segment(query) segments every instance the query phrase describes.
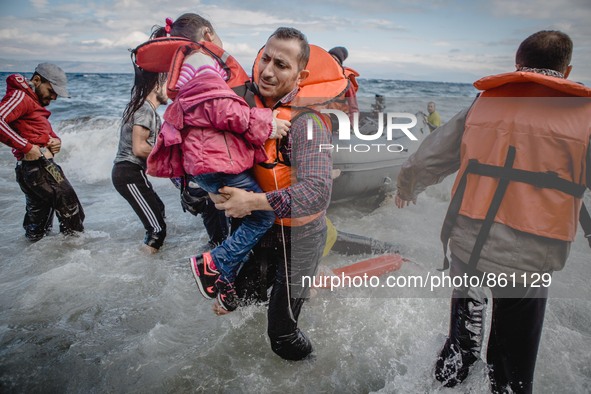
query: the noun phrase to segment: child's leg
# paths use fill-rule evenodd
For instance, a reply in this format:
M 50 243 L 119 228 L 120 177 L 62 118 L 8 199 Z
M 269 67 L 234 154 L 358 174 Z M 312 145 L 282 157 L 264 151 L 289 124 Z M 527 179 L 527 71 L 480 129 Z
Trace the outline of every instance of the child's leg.
M 231 234 L 217 247 L 210 252 L 221 273 L 221 277 L 228 282 L 233 282 L 235 278 L 240 265 L 248 256 L 253 247 L 259 242 L 261 238 L 272 225 L 276 216 L 270 211 L 253 211 L 251 215 L 245 217 L 239 227 Z
M 201 188 L 209 193 L 219 194 L 218 190 L 224 186 L 223 180 L 223 176 L 226 174 L 220 173 L 209 173 L 207 174 L 203 174 L 191 176 L 191 180 L 197 183 Z
M 232 283 L 235 278 L 240 265 L 260 239 L 273 224 L 275 217 L 274 212 L 270 211 L 254 211 L 252 214 L 245 217 L 239 227 L 231 234 L 217 247 L 211 251 L 211 255 L 220 273 L 220 277 L 227 282 Z M 222 185 L 240 188 L 249 191 L 258 192 L 262 192 L 255 180 L 247 171 L 239 174 L 215 174 L 217 179 L 221 180 Z M 206 191 L 211 185 L 206 186 L 202 185 L 202 182 L 209 183 L 209 176 L 214 174 L 205 174 L 208 176 L 196 176 L 195 179 Z

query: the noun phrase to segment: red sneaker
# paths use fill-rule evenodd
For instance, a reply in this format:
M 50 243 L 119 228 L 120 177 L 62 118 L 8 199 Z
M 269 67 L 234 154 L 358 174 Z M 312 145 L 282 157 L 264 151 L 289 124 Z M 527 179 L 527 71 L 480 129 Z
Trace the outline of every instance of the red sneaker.
M 190 258 L 190 262 L 192 271 L 200 292 L 206 299 L 214 299 L 217 294 L 217 289 L 215 285 L 216 280 L 219 276 L 219 272 L 211 267 L 216 267 L 210 253 L 206 252 L 201 256 L 194 256 Z
M 218 302 L 222 308 L 228 311 L 233 311 L 238 308 L 239 304 L 238 296 L 234 287 L 234 283 L 229 283 L 220 278 L 218 278 L 215 283 L 215 287 L 217 288 L 217 298 Z

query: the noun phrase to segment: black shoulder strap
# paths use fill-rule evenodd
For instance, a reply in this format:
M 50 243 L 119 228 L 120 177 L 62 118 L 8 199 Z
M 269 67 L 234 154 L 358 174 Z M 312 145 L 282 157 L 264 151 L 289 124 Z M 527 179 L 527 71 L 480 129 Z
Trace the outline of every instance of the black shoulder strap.
M 453 197 L 452 198 L 445 217 L 440 236 L 440 239 L 443 245 L 444 255 L 444 260 L 443 267 L 438 271 L 444 271 L 448 269 L 450 265 L 447 255 L 448 243 L 451 236 L 451 232 L 454 226 L 460 210 L 466 187 L 468 171 L 466 169 L 461 177 Z
M 585 186 L 561 178 L 554 172 L 534 172 L 512 168 L 515 158 L 515 147 L 510 146 L 507 155 L 504 167 L 482 164 L 475 160 L 470 160 L 459 182 L 445 217 L 440 237 L 444 252 L 444 264 L 442 270 L 449 269 L 449 260 L 447 256 L 447 249 L 452 230 L 460 210 L 466 187 L 468 173 L 500 179 L 473 248 L 468 265 L 471 269 L 475 269 L 481 253 L 509 183 L 513 181 L 530 184 L 537 187 L 555 189 L 577 198 L 582 198 L 585 190 Z M 584 204 L 581 208 L 579 220 L 591 247 L 591 218 Z
M 510 179 L 507 177 L 501 177 L 497 187 L 485 218 L 483 222 L 472 251 L 468 265 L 471 269 L 475 270 L 477 263 L 480 258 L 481 252 L 490 232 L 491 228 L 508 186 Z M 516 148 L 510 145 L 508 152 L 503 168 L 504 169 L 510 169 L 514 165 Z
M 443 244 L 444 254 L 444 265 L 441 271 L 449 268 L 449 260 L 447 256 L 447 247 L 453 225 L 454 227 L 461 206 L 466 186 L 468 174 L 473 173 L 473 168 L 479 163 L 475 160 L 470 160 L 469 164 L 464 172 L 448 209 L 444 222 L 440 238 Z M 509 182 L 509 178 L 501 178 L 494 195 L 486 216 L 483 222 L 472 251 L 469 263 L 469 268 L 476 268 L 476 264 L 479 260 L 481 251 L 487 238 L 507 188 Z M 510 145 L 503 169 L 512 168 L 515 158 L 515 148 Z
M 256 105 L 255 98 L 255 94 L 251 87 L 252 83 L 251 82 L 247 82 L 243 85 L 242 85 L 232 88 L 232 89 L 237 95 L 241 97 L 246 101 L 250 108 L 254 108 Z
M 474 174 L 484 176 L 496 178 L 507 179 L 518 182 L 525 183 L 541 188 L 555 189 L 572 196 L 576 198 L 582 198 L 586 188 L 585 185 L 575 183 L 560 177 L 555 172 L 534 172 L 530 171 L 484 164 L 476 162 L 470 167 L 470 172 Z
M 583 203 L 581 207 L 579 221 L 584 232 L 584 235 L 588 242 L 590 247 L 591 247 L 591 217 L 584 203 Z

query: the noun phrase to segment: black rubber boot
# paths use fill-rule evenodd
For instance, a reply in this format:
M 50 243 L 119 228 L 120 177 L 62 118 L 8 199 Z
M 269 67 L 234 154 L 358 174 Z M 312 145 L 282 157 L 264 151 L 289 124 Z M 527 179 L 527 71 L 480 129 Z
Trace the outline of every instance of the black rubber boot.
M 298 327 L 293 333 L 270 339 L 272 351 L 285 360 L 298 361 L 309 357 L 314 350 L 310 341 L 300 329 Z
M 446 387 L 453 387 L 462 382 L 467 378 L 470 368 L 480 357 L 484 327 L 486 301 L 485 297 L 478 300 L 478 296 L 473 289 L 467 291 L 455 289 L 452 299 L 449 336 L 436 362 L 435 369 L 435 378 Z

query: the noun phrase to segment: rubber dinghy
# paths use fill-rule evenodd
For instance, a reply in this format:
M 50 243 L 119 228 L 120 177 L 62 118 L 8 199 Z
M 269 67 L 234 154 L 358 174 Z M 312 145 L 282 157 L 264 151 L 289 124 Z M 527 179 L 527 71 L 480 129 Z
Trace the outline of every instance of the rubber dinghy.
M 359 131 L 362 136 L 358 136 L 351 125 L 350 139 L 339 139 L 338 126 L 333 131 L 333 172 L 336 177 L 333 181 L 331 202 L 340 202 L 368 196 L 384 196 L 386 192 L 394 190 L 398 174 L 402 165 L 417 148 L 424 137 L 425 130 L 429 130 L 424 123 L 422 116 L 416 116 L 417 124 L 413 127 L 407 129 L 420 140 L 413 141 L 400 129 L 393 129 L 391 140 L 387 138 L 387 126 L 386 113 L 375 111 L 377 112 L 359 112 Z M 380 137 L 375 139 L 369 139 L 374 135 L 378 134 L 379 127 L 378 120 L 381 115 L 383 122 L 383 130 Z M 394 118 L 393 124 L 411 124 L 411 118 Z

